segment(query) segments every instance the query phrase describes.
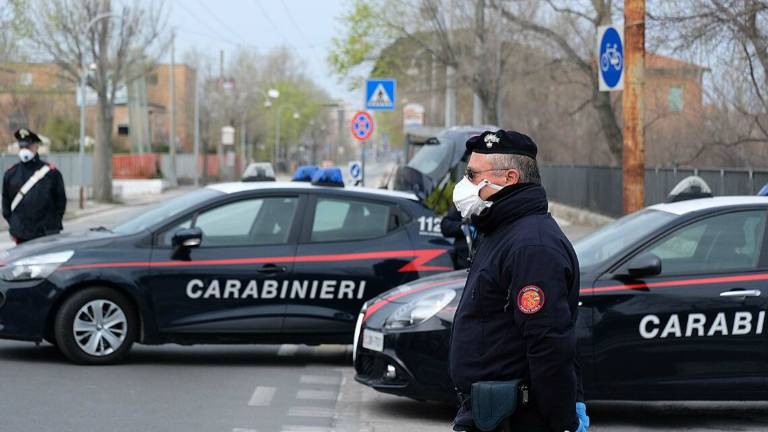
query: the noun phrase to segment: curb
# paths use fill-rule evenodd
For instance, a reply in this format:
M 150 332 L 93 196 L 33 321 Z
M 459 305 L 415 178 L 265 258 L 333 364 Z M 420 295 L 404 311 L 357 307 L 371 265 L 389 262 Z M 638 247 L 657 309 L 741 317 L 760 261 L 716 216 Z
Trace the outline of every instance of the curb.
M 616 219 L 614 218 L 582 209 L 555 202 L 550 201 L 549 206 L 549 211 L 554 216 L 568 221 L 573 223 L 597 227 L 611 223 Z

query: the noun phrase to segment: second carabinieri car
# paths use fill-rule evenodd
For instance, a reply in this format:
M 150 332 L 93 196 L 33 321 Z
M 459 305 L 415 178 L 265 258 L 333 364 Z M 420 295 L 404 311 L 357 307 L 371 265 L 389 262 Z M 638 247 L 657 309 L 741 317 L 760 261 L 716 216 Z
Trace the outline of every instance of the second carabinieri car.
M 97 229 L 81 235 L 68 234 L 46 237 L 9 251 L 2 259 L 0 270 L 0 338 L 39 341 L 45 339 L 55 344 L 73 362 L 91 364 L 119 362 L 134 342 L 149 344 L 174 343 L 351 343 L 357 313 L 367 300 L 395 286 L 423 276 L 452 269 L 448 243 L 439 233 L 440 220 L 412 194 L 371 189 L 318 186 L 306 183 L 253 182 L 215 185 L 196 190 L 156 207 L 113 229 Z
M 622 218 L 573 243 L 581 271 L 577 344 L 586 399 L 626 400 L 768 400 L 768 278 L 768 239 L 766 232 L 768 197 L 717 197 L 655 205 Z M 368 302 L 359 317 L 355 350 L 356 380 L 381 391 L 426 400 L 456 401 L 448 372 L 448 350 L 453 317 L 467 277 L 465 270 L 433 276 L 403 285 Z

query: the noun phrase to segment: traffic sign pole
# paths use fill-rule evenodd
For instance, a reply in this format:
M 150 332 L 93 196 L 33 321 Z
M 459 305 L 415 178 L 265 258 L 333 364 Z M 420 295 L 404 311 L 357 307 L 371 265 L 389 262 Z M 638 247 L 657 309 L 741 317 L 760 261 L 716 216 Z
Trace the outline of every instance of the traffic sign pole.
M 366 148 L 368 144 L 368 141 L 361 141 L 361 186 L 365 187 L 365 173 L 366 153 Z

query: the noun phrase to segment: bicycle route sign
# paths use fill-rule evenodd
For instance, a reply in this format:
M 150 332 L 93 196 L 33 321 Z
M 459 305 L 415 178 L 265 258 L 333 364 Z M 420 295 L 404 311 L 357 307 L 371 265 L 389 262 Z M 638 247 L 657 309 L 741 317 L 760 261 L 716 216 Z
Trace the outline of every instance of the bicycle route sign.
M 624 53 L 622 36 L 619 28 L 610 25 L 598 27 L 597 50 L 597 60 L 600 91 L 612 91 L 623 90 Z

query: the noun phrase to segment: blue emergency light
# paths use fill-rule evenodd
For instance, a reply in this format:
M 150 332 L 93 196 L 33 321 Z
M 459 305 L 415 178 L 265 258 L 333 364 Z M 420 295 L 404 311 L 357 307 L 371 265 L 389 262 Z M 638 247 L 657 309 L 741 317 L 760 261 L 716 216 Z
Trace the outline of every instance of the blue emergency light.
M 330 167 L 328 168 L 319 169 L 312 177 L 311 183 L 314 185 L 323 186 L 327 186 L 344 187 L 344 183 L 342 173 L 339 167 Z
M 303 182 L 308 182 L 312 181 L 313 177 L 319 170 L 318 166 L 311 165 L 305 165 L 303 166 L 299 166 L 293 176 L 292 181 Z

